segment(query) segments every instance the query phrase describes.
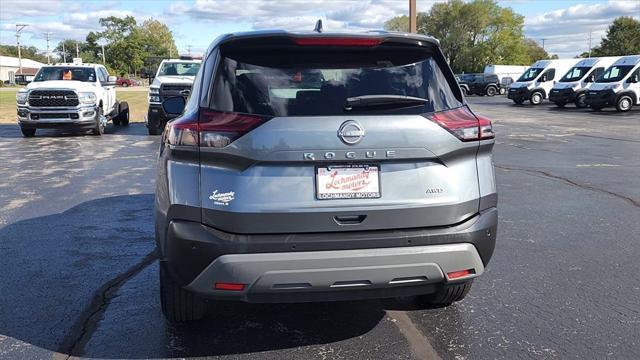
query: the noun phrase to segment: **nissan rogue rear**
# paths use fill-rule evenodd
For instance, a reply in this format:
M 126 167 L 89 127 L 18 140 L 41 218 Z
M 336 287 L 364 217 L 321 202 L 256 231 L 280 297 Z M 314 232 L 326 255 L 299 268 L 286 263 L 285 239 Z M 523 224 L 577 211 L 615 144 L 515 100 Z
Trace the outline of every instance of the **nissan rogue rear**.
M 339 34 L 272 31 L 229 34 L 216 39 L 207 51 L 186 105 L 181 97 L 170 98 L 163 103 L 165 112 L 181 115 L 167 124 L 160 146 L 156 187 L 156 238 L 161 255 L 160 276 L 162 310 L 169 321 L 186 321 L 202 318 L 209 300 L 236 300 L 248 302 L 302 302 L 414 296 L 421 306 L 446 306 L 465 297 L 474 279 L 483 273 L 494 250 L 497 221 L 497 199 L 492 158 L 493 139 L 492 122 L 469 109 L 436 40 L 424 35 L 381 32 Z

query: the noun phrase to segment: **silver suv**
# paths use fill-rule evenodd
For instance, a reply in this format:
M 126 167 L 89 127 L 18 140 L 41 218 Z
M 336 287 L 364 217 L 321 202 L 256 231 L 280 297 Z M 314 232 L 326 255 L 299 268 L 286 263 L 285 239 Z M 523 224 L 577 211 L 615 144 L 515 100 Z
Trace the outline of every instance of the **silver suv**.
M 493 136 L 491 121 L 470 111 L 435 38 L 413 34 L 379 32 L 339 34 L 273 31 L 229 34 L 219 38 L 208 48 L 186 105 L 182 97 L 166 99 L 164 112 L 181 115 L 167 124 L 160 146 L 156 195 L 156 237 L 161 254 L 160 275 L 162 311 L 170 321 L 187 321 L 203 317 L 206 300 L 238 300 L 250 302 L 297 302 L 414 296 L 421 306 L 446 306 L 465 297 L 474 278 L 482 274 L 494 250 L 497 223 L 497 198 L 492 160 Z

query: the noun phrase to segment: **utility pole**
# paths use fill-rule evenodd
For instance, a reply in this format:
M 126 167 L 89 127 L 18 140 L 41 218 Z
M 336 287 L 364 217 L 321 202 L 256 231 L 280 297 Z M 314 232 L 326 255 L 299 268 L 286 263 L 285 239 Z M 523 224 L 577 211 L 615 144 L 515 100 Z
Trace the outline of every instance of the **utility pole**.
M 63 58 L 63 62 L 66 63 L 66 52 L 64 39 L 62 43 Z
M 18 54 L 19 62 L 19 71 L 22 76 L 22 69 L 21 54 L 20 43 L 21 31 L 25 28 L 23 27 L 29 26 L 26 24 L 16 24 L 16 37 Z
M 105 46 L 103 42 L 101 46 L 102 48 L 102 55 L 103 65 L 106 65 L 105 54 Z
M 46 36 L 47 46 L 47 64 L 50 64 L 50 38 L 53 33 L 51 32 L 45 32 L 44 35 Z
M 409 0 L 409 32 L 412 33 L 416 33 L 417 31 L 417 25 L 416 4 L 416 0 Z
M 79 47 L 77 39 L 76 42 L 76 57 L 79 58 Z
M 541 39 L 542 43 L 542 47 L 544 51 L 545 49 L 545 41 L 547 40 L 546 38 L 543 38 Z
M 591 57 L 592 47 L 592 29 L 590 29 L 589 34 L 589 57 L 588 55 L 589 59 Z
M 192 45 L 187 45 L 188 55 L 191 55 L 191 51 Z

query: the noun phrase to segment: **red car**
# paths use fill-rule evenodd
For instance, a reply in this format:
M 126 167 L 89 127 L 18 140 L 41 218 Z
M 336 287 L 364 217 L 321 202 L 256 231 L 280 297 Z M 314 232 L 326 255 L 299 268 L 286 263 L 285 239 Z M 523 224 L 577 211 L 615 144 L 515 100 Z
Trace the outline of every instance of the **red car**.
M 116 81 L 116 85 L 119 86 L 126 87 L 130 86 L 134 86 L 136 85 L 135 81 L 131 79 L 123 78 L 118 77 Z

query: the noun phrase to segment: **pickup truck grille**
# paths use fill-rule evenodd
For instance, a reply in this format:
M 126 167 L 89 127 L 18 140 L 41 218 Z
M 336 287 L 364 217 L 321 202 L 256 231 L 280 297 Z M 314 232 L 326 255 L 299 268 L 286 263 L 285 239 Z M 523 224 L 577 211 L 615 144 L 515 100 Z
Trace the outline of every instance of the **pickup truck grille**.
M 180 93 L 184 90 L 191 90 L 191 85 L 176 85 L 169 84 L 165 85 L 161 85 L 160 91 L 160 95 L 163 102 L 165 100 L 168 98 L 178 96 L 184 96 L 184 95 Z
M 29 105 L 36 107 L 71 107 L 79 105 L 77 94 L 73 91 L 69 90 L 33 90 L 29 95 Z

